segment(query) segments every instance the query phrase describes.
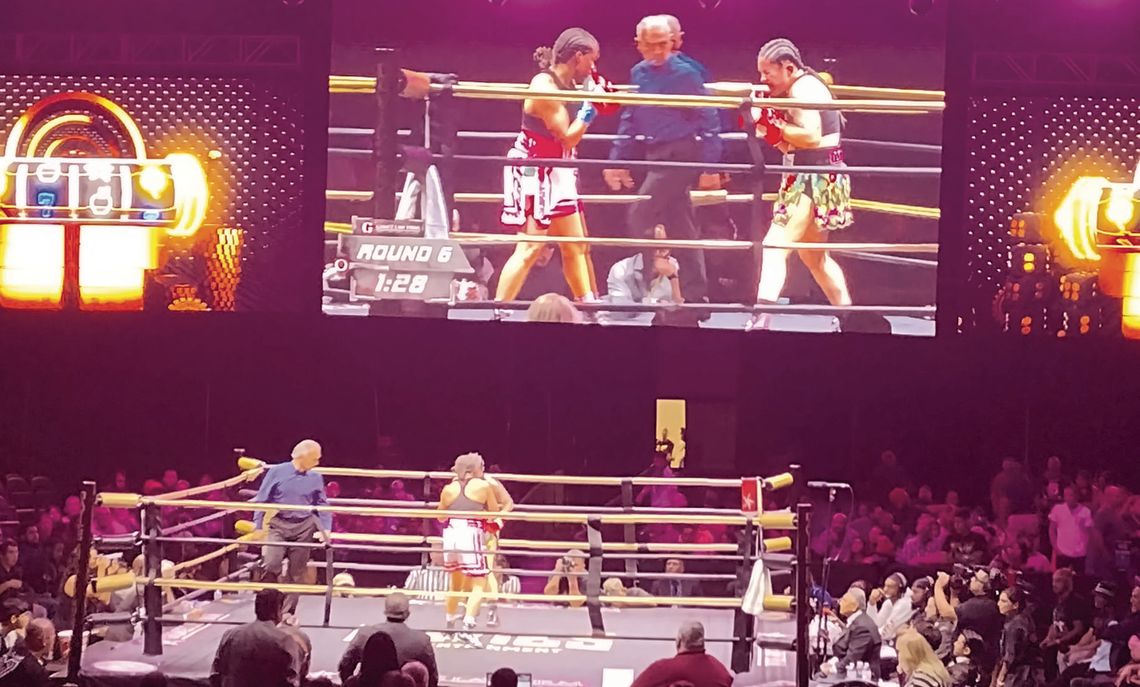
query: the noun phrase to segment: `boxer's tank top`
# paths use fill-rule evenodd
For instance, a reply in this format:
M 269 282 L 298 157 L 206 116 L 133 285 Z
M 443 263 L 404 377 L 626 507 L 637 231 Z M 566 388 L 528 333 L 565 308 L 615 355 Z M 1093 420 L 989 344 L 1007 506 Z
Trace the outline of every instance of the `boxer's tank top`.
M 467 496 L 465 490 L 470 481 L 459 481 L 460 489 L 460 493 L 452 503 L 447 508 L 447 510 L 462 511 L 485 511 L 487 508 L 486 504 L 477 502 Z
M 837 110 L 819 110 L 821 121 L 821 138 L 833 134 L 837 134 L 841 133 L 842 127 L 842 120 L 841 113 Z M 830 91 L 830 88 L 815 72 L 805 71 L 793 81 L 793 85 L 797 81 L 803 78 L 808 77 L 816 79 Z
M 530 114 L 524 110 L 522 116 L 522 121 L 521 126 L 523 130 L 550 138 L 554 138 L 554 134 L 549 129 L 541 118 Z M 575 90 L 573 86 L 566 86 L 552 70 L 548 69 L 541 72 L 550 75 L 560 90 Z

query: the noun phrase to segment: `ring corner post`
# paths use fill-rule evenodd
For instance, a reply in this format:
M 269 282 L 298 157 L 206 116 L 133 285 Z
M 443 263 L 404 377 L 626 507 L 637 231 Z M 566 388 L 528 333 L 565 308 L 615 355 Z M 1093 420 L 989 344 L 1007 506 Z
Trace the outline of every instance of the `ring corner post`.
M 601 530 L 602 524 L 601 519 L 595 516 L 587 519 L 588 565 L 586 580 L 586 603 L 593 633 L 595 637 L 605 636 L 604 620 L 602 612 L 600 599 L 602 588 L 601 578 L 603 563 L 604 549 Z
M 739 605 L 734 610 L 734 629 L 731 659 L 731 669 L 738 674 L 747 672 L 752 669 L 755 634 L 755 619 Z M 760 557 L 755 545 L 757 538 L 757 529 L 754 518 L 749 518 L 740 534 L 738 545 L 739 566 L 736 572 L 737 597 L 742 598 L 749 585 L 751 566 Z
M 78 568 L 76 572 L 75 599 L 75 615 L 72 628 L 72 641 L 68 661 L 66 680 L 68 684 L 79 684 L 79 676 L 82 664 L 83 638 L 87 623 L 87 590 L 90 579 L 89 575 L 91 559 L 90 555 L 93 541 L 93 511 L 96 504 L 97 494 L 96 482 L 84 480 L 82 490 L 82 505 Z
M 376 97 L 377 108 L 376 123 L 373 135 L 373 153 L 375 164 L 375 191 L 373 197 L 373 214 L 375 218 L 394 219 L 396 211 L 396 198 L 399 169 L 397 108 L 401 90 L 402 71 L 399 65 L 399 52 L 392 48 L 376 48 L 377 66 Z
M 810 568 L 810 523 L 812 507 L 810 503 L 797 502 L 795 506 L 796 522 L 794 588 L 796 687 L 809 687 L 811 671 L 808 649 L 810 644 L 809 629 L 812 615 L 809 584 Z
M 161 516 L 159 507 L 148 503 L 143 510 L 143 548 L 146 576 L 143 595 L 145 618 L 143 625 L 144 633 L 144 654 L 150 656 L 161 655 L 163 651 L 162 634 L 162 588 L 153 581 L 162 576 L 162 566 L 163 554 L 161 540 Z

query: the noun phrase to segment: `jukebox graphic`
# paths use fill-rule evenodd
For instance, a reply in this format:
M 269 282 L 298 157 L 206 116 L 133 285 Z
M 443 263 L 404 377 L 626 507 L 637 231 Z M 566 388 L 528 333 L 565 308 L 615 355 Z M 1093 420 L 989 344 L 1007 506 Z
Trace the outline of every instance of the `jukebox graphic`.
M 36 101 L 11 127 L 0 162 L 0 303 L 1 307 L 100 310 L 142 310 L 147 288 L 163 289 L 165 305 L 172 309 L 207 309 L 193 285 L 163 273 L 164 264 L 171 251 L 195 251 L 206 245 L 206 259 L 224 257 L 227 236 L 240 247 L 240 230 L 214 229 L 217 235 L 204 242 L 194 240 L 204 225 L 210 197 L 205 165 L 196 155 L 175 152 L 158 159 L 150 157 L 140 128 L 125 109 L 106 97 L 88 92 L 65 92 Z M 229 240 L 229 259 L 236 260 L 234 242 Z

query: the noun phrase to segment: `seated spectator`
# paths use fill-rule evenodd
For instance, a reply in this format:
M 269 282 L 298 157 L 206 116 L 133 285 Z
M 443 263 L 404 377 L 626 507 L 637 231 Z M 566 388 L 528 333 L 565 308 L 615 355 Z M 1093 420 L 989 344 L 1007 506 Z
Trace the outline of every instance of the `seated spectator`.
M 879 562 L 874 554 L 869 548 L 865 540 L 857 534 L 851 538 L 848 550 L 845 556 L 840 560 L 850 563 L 864 565 L 874 564 Z
M 891 537 L 879 526 L 873 526 L 870 531 L 867 542 L 868 546 L 868 553 L 864 558 L 864 563 L 875 564 L 884 563 L 894 561 L 896 556 L 896 547 Z
M 1045 674 L 1048 680 L 1055 680 L 1064 666 L 1061 661 L 1065 653 L 1084 635 L 1091 625 L 1091 614 L 1088 601 L 1077 596 L 1074 591 L 1074 581 L 1075 575 L 1070 568 L 1058 569 L 1053 575 L 1052 586 L 1056 598 L 1052 613 L 1052 622 L 1045 637 L 1040 643 L 1045 665 Z
M 27 634 L 23 649 L 7 653 L 0 657 L 0 687 L 48 687 L 51 683 L 50 675 L 45 668 L 54 647 L 56 635 L 54 627 L 50 621 L 40 618 L 31 621 L 27 628 Z
M 677 639 L 677 654 L 671 658 L 659 660 L 651 664 L 636 677 L 631 687 L 669 687 L 681 682 L 687 682 L 696 687 L 731 687 L 734 677 L 721 662 L 705 652 L 705 630 L 700 622 L 686 622 L 680 628 Z
M 385 598 L 385 615 L 388 622 L 361 628 L 345 651 L 338 665 L 338 671 L 342 681 L 346 681 L 356 670 L 364 655 L 366 643 L 373 634 L 382 633 L 388 635 L 396 648 L 397 658 L 397 668 L 412 661 L 418 662 L 427 668 L 429 676 L 427 680 L 429 687 L 438 687 L 438 673 L 436 660 L 429 636 L 424 632 L 409 627 L 406 622 L 411 613 L 409 598 L 404 594 L 396 591 Z
M 527 322 L 546 322 L 579 324 L 583 322 L 583 316 L 569 299 L 556 293 L 548 293 L 540 296 L 530 305 L 526 313 Z
M 652 596 L 649 592 L 636 586 L 630 587 L 625 587 L 621 579 L 615 578 L 607 578 L 602 585 L 602 592 L 604 596 L 617 597 L 646 598 Z M 625 603 L 620 602 L 611 602 L 614 607 L 647 607 L 649 604 L 641 603 Z
M 679 280 L 679 265 L 676 259 L 670 256 L 669 248 L 644 251 L 618 261 L 610 269 L 607 280 L 607 300 L 614 303 L 684 303 Z M 659 240 L 667 239 L 664 225 L 657 225 L 654 229 L 654 237 Z M 612 318 L 632 319 L 638 314 L 630 312 L 607 313 Z
M 910 595 L 906 593 L 907 580 L 901 572 L 896 572 L 887 577 L 882 587 L 871 591 L 867 612 L 879 630 L 880 639 L 885 642 L 891 642 L 898 632 L 911 618 L 913 614 Z
M 984 679 L 988 674 L 984 668 L 990 663 L 986 658 L 987 652 L 985 642 L 981 636 L 975 632 L 968 630 L 959 634 L 953 645 L 953 657 L 948 669 L 952 687 L 988 687 L 988 682 Z
M 1094 611 L 1091 626 L 1078 641 L 1060 656 L 1060 676 L 1051 684 L 1056 687 L 1067 687 L 1076 679 L 1110 675 L 1114 672 L 1112 664 L 1113 643 L 1105 637 L 1108 627 L 1116 621 L 1113 605 L 1116 589 L 1113 583 L 1101 582 L 1096 585 L 1093 596 Z
M 898 561 L 905 565 L 914 566 L 945 563 L 944 540 L 940 526 L 935 518 L 931 514 L 923 513 L 918 517 L 915 534 L 907 539 L 898 555 Z
M 24 593 L 23 570 L 19 565 L 19 547 L 15 540 L 8 539 L 0 543 L 0 601 L 16 597 L 22 597 Z
M 178 471 L 172 468 L 167 468 L 163 473 L 161 479 L 161 484 L 164 491 L 169 492 L 177 490 L 180 479 Z
M 927 640 L 919 632 L 909 631 L 901 634 L 898 638 L 897 647 L 899 672 L 905 676 L 904 687 L 950 687 L 951 680 L 947 669 L 935 654 Z
M 846 673 L 848 668 L 860 662 L 866 662 L 869 666 L 872 678 L 876 683 L 881 677 L 881 656 L 882 640 L 875 622 L 867 613 L 867 598 L 862 589 L 851 587 L 839 601 L 839 613 L 846 618 L 846 626 L 842 635 L 833 642 L 832 650 L 835 661 L 823 664 L 821 669 L 825 674 Z
M 361 657 L 359 674 L 349 676 L 343 683 L 344 687 L 382 687 L 386 675 L 391 672 L 401 670 L 395 644 L 390 636 L 383 632 L 374 632 L 368 638 L 364 645 Z
M 518 676 L 516 672 L 509 668 L 500 668 L 492 673 L 490 677 L 489 687 L 517 687 L 518 683 Z
M 445 592 L 450 589 L 450 575 L 443 567 L 443 558 L 441 546 L 434 543 L 429 553 L 429 565 L 412 569 L 408 574 L 403 585 L 406 591 L 427 592 L 427 594 L 416 595 L 425 598 L 432 598 L 434 593 Z
M 32 618 L 31 608 L 29 604 L 18 597 L 12 597 L 0 602 L 0 653 L 6 653 L 23 648 L 27 628 Z
M 411 679 L 415 687 L 428 687 L 429 681 L 429 670 L 424 664 L 418 661 L 410 661 L 403 664 L 399 670 Z
M 579 550 L 571 550 L 556 562 L 553 572 L 543 590 L 543 594 L 550 596 L 580 596 L 580 578 L 584 577 L 586 570 L 586 555 Z M 584 600 L 576 599 L 568 602 L 571 607 L 579 607 L 584 604 Z
M 277 589 L 262 589 L 255 596 L 255 621 L 228 630 L 223 636 L 217 648 L 210 675 L 211 687 L 291 687 L 299 683 L 298 666 L 302 663 L 295 639 L 278 627 L 282 620 L 285 596 Z
M 985 564 L 989 557 L 988 543 L 985 536 L 972 530 L 969 511 L 965 509 L 959 509 L 954 512 L 950 533 L 945 540 L 945 548 L 949 563 L 972 566 Z
M 699 580 L 679 577 L 685 573 L 685 566 L 683 561 L 679 559 L 667 559 L 665 566 L 665 573 L 671 577 L 664 579 L 655 579 L 651 587 L 651 591 L 654 596 L 663 597 L 698 597 L 703 596 L 703 589 Z
M 850 546 L 850 540 L 856 535 L 847 527 L 847 516 L 842 513 L 835 513 L 831 519 L 830 526 L 817 534 L 812 538 L 811 551 L 822 558 L 841 560 L 849 556 Z
M 1078 680 L 1074 682 L 1074 687 L 1085 687 L 1086 683 L 1092 687 L 1106 687 L 1111 684 L 1117 687 L 1126 687 L 1140 685 L 1140 635 L 1133 635 L 1129 640 L 1128 645 L 1131 659 L 1129 663 L 1122 667 L 1113 682 L 1111 677 L 1100 677 L 1087 681 Z

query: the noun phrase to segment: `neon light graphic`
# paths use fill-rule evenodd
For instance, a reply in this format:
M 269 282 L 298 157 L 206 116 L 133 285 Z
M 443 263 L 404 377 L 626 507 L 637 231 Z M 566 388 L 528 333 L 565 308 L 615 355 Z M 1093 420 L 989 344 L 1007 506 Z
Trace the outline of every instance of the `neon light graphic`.
M 210 201 L 209 184 L 204 166 L 196 156 L 177 152 L 160 159 L 149 158 L 141 128 L 124 108 L 108 98 L 89 92 L 66 92 L 42 98 L 17 119 L 8 136 L 0 162 L 0 306 L 22 308 L 64 308 L 70 304 L 83 309 L 141 309 L 148 272 L 159 267 L 161 244 L 166 240 L 190 239 L 203 227 Z
M 1066 247 L 1079 260 L 1097 263 L 1099 286 L 1106 295 L 1123 299 L 1122 333 L 1127 338 L 1140 339 L 1140 235 L 1136 205 L 1140 200 L 1140 164 L 1131 182 L 1114 182 L 1102 177 L 1082 177 L 1074 183 L 1053 215 L 1054 222 Z

